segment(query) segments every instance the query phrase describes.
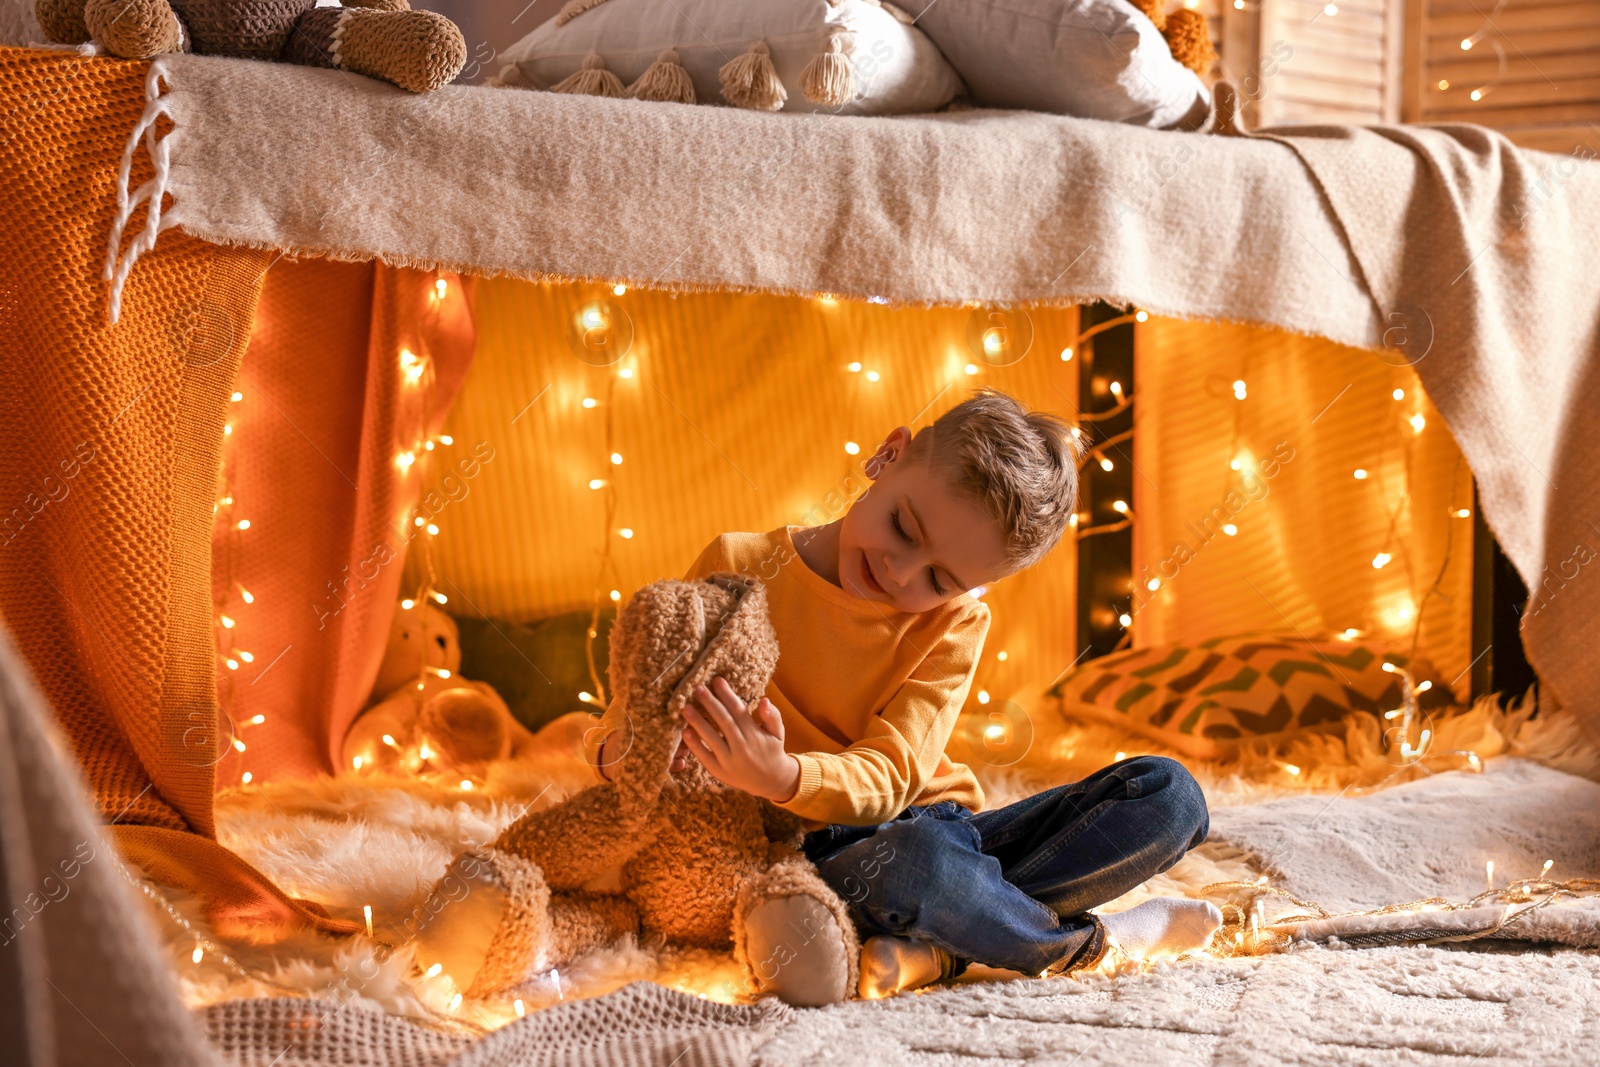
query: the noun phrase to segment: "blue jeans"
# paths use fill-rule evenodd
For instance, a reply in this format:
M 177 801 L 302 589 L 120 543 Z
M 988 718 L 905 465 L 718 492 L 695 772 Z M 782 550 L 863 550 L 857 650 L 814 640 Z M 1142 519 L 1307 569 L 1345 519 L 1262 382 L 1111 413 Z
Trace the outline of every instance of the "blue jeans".
M 951 801 L 909 808 L 891 821 L 872 826 L 830 825 L 806 835 L 802 848 L 824 878 L 848 904 L 862 938 L 883 934 L 923 939 L 946 951 L 953 961 L 944 977 L 953 977 L 973 962 L 1035 974 L 1064 971 L 1094 963 L 1104 951 L 1104 928 L 1087 910 L 1108 902 L 1168 868 L 1207 837 L 1210 822 L 1201 789 L 1182 764 L 1161 756 L 1138 756 L 1107 766 L 1081 781 L 1058 786 L 1002 808 L 975 814 Z

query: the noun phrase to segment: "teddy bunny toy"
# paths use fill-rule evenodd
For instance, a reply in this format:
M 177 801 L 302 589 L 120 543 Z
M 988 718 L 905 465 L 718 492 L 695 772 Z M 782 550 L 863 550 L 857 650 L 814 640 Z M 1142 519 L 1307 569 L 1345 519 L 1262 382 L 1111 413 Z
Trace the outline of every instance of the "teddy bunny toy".
M 452 21 L 434 11 L 410 11 L 408 0 L 350 0 L 343 6 L 319 7 L 316 0 L 35 0 L 35 16 L 50 43 L 80 44 L 93 40 L 113 56 L 143 60 L 162 53 L 179 52 L 268 60 L 348 70 L 388 81 L 412 92 L 427 92 L 449 83 L 461 70 L 467 59 L 464 37 Z
M 354 720 L 344 739 L 341 752 L 341 767 L 370 771 L 475 770 L 490 761 L 520 755 L 533 741 L 535 736 L 514 718 L 502 697 L 488 684 L 460 677 L 459 629 L 453 619 L 426 599 L 401 601 L 392 617 L 389 637 L 373 688 L 374 702 Z
M 590 787 L 547 809 L 523 815 L 490 845 L 459 855 L 417 915 L 417 963 L 425 969 L 438 965 L 467 997 L 500 992 L 624 933 L 637 933 L 648 943 L 733 951 L 755 989 L 800 1006 L 844 1001 L 856 988 L 859 944 L 845 905 L 798 850 L 802 829 L 798 818 L 768 802 L 716 782 L 692 756 L 683 771 L 670 771 L 684 726 L 680 712 L 696 686 L 719 674 L 747 701 L 763 694 L 779 652 L 761 582 L 729 571 L 695 581 L 661 580 L 637 591 L 610 633 L 612 700 L 601 728 L 607 730 L 608 783 Z

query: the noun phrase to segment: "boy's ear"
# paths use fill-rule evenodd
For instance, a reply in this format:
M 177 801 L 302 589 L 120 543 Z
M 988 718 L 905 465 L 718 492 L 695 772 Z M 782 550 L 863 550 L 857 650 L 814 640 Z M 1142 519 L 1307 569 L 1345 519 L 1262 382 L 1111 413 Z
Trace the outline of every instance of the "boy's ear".
M 885 465 L 896 461 L 903 457 L 910 443 L 912 435 L 908 427 L 902 425 L 891 431 L 865 466 L 865 473 L 874 480 L 880 476 Z

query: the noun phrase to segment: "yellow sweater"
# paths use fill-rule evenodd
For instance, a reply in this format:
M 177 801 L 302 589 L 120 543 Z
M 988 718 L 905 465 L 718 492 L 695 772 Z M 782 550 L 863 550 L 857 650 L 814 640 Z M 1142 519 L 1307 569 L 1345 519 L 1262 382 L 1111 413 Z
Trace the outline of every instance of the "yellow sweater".
M 690 581 L 717 571 L 734 571 L 763 579 L 780 658 L 766 694 L 780 710 L 785 728 L 785 747 L 801 764 L 797 794 L 782 806 L 812 824 L 836 823 L 870 825 L 891 819 L 909 806 L 952 800 L 974 811 L 981 810 L 985 797 L 971 770 L 946 758 L 944 750 L 969 691 L 990 623 L 989 607 L 966 592 L 927 612 L 910 613 L 858 598 L 810 569 L 795 549 L 790 532 L 801 527 L 785 526 L 767 533 L 726 533 L 712 540 L 683 577 Z M 593 767 L 602 731 L 591 731 L 585 754 Z

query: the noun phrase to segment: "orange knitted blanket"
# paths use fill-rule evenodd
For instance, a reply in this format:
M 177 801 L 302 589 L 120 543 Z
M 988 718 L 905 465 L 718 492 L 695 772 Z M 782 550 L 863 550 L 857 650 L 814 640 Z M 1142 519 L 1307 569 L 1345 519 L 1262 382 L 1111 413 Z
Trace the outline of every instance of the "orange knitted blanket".
M 394 481 L 395 389 L 377 370 L 395 360 L 398 330 L 416 348 L 417 317 L 392 311 L 420 305 L 435 276 L 368 263 L 281 263 L 267 280 L 273 251 L 216 246 L 172 229 L 138 260 L 122 294 L 120 322 L 109 324 L 105 262 L 127 139 L 144 113 L 147 63 L 7 47 L 0 54 L 0 331 L 0 557 L 0 613 L 53 706 L 123 854 L 159 880 L 198 892 L 219 935 L 265 939 L 307 924 L 340 933 L 357 927 L 284 892 L 214 840 L 213 797 L 220 774 L 233 773 L 235 729 L 220 710 L 213 566 L 213 524 L 224 433 L 240 371 L 265 287 L 289 313 L 251 347 L 255 385 L 276 378 L 282 439 L 307 426 L 348 427 L 350 452 L 257 504 L 294 520 L 320 512 L 283 544 L 322 547 L 317 573 L 359 556 L 415 502 L 414 486 Z M 255 774 L 309 775 L 330 770 L 327 754 L 366 698 L 387 633 L 400 567 L 390 567 L 386 587 L 371 592 L 252 690 L 287 710 L 256 733 L 263 755 Z M 437 428 L 471 357 L 470 322 L 438 354 L 440 387 L 423 422 Z M 261 640 L 318 629 L 303 600 L 284 596 Z M 126 189 L 137 190 L 153 170 L 143 146 L 132 153 Z M 358 300 L 344 315 L 353 325 L 329 321 L 329 300 Z M 124 244 L 145 225 L 142 205 L 128 221 Z

